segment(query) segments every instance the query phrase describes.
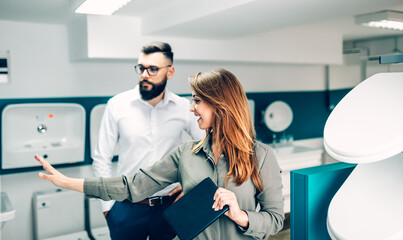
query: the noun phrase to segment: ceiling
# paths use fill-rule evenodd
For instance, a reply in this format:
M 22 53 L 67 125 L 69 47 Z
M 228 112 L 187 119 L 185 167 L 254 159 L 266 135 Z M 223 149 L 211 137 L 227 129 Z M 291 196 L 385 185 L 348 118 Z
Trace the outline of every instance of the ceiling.
M 142 33 L 149 35 L 162 35 L 198 38 L 209 38 L 214 39 L 237 38 L 286 28 L 310 25 L 341 33 L 344 40 L 348 40 L 397 35 L 403 35 L 403 31 L 398 31 L 372 28 L 355 25 L 354 20 L 355 15 L 388 9 L 403 11 L 403 0 L 168 0 L 134 0 L 113 14 L 116 15 L 140 18 L 142 23 Z M 0 0 L 0 19 L 5 20 L 57 24 L 66 24 L 79 15 L 73 12 L 74 8 L 79 5 L 82 0 Z

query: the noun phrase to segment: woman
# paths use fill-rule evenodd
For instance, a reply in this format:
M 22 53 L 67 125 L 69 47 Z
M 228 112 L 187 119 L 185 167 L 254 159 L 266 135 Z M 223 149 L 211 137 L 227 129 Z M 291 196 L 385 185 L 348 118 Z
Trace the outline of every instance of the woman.
M 190 142 L 182 144 L 148 169 L 142 170 L 133 177 L 124 176 L 105 178 L 74 179 L 66 177 L 56 170 L 46 161 L 36 155 L 35 157 L 49 174 L 39 173 L 40 178 L 50 181 L 60 187 L 67 188 L 106 200 L 122 201 L 127 199 L 133 202 L 141 201 L 161 189 L 174 182 L 180 182 L 185 194 L 206 177 L 210 177 L 219 187 L 215 194 L 213 208 L 217 210 L 228 204 L 229 210 L 224 214 L 228 217 L 221 217 L 196 237 L 196 239 L 266 239 L 269 235 L 273 235 L 282 229 L 284 219 L 282 189 L 280 170 L 272 150 L 268 146 L 256 141 L 245 92 L 237 78 L 230 72 L 224 69 L 217 69 L 197 74 L 188 80 L 193 93 L 193 102 L 190 110 L 197 116 L 199 127 L 206 130 L 206 137 L 199 142 Z M 258 203 L 260 207 L 256 210 Z

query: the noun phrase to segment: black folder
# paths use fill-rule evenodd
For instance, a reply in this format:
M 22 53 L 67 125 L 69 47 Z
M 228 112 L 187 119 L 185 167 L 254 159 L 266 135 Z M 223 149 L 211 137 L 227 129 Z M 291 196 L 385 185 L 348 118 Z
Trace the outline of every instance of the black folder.
M 164 217 L 181 240 L 191 240 L 211 224 L 228 210 L 228 206 L 225 206 L 222 210 L 216 211 L 211 208 L 214 202 L 213 198 L 216 191 L 217 187 L 209 177 L 207 177 L 176 202 L 166 209 L 163 213 Z

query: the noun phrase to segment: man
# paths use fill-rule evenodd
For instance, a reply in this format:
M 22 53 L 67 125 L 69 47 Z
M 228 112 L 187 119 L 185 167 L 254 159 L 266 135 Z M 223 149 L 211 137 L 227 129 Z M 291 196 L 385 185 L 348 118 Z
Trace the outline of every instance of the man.
M 174 94 L 166 89 L 167 81 L 173 77 L 175 70 L 173 63 L 173 53 L 168 43 L 155 42 L 143 47 L 136 66 L 135 70 L 140 76 L 139 86 L 115 96 L 108 101 L 101 123 L 97 145 L 94 151 L 93 173 L 96 177 L 106 177 L 116 175 L 132 175 L 142 168 L 147 168 L 160 159 L 168 152 L 181 143 L 183 129 L 194 139 L 200 139 L 204 136 L 197 124 L 196 120 L 189 110 L 190 105 L 189 101 Z M 102 202 L 102 208 L 107 221 L 112 240 L 137 239 L 172 239 L 175 235 L 165 220 L 162 214 L 163 210 L 173 202 L 177 192 L 181 189 L 178 183 L 156 193 L 153 197 L 137 203 L 123 202 Z M 112 173 L 112 160 L 116 143 L 119 148 L 119 158 L 117 168 L 117 173 Z

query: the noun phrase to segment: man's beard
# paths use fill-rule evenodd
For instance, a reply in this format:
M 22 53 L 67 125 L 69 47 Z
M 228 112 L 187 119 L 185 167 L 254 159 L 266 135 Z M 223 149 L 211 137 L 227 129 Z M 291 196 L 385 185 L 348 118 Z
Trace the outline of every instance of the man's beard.
M 167 83 L 167 79 L 166 75 L 164 79 L 161 83 L 157 84 L 154 83 L 144 79 L 140 81 L 140 85 L 139 88 L 142 99 L 146 101 L 150 100 L 160 95 L 165 89 Z M 142 86 L 142 82 L 145 82 L 153 86 L 152 87 L 150 90 L 148 90 Z

